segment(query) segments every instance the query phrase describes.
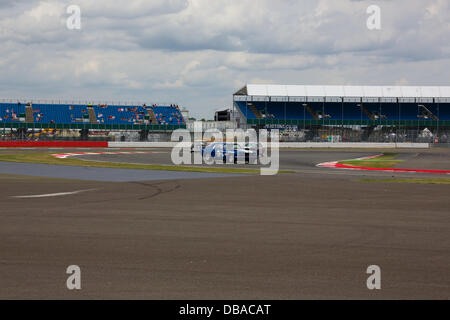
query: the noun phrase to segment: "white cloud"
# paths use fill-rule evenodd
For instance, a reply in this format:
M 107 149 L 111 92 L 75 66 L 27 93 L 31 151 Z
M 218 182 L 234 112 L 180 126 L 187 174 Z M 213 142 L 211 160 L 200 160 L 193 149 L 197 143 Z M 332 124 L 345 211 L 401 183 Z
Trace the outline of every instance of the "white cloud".
M 448 0 L 417 0 L 375 1 L 381 8 L 382 28 L 379 32 L 366 29 L 366 8 L 374 1 L 292 0 L 277 1 L 267 0 L 170 0 L 126 0 L 78 0 L 6 1 L 0 3 L 0 39 L 2 46 L 0 57 L 0 95 L 8 97 L 15 96 L 121 100 L 139 100 L 175 102 L 192 109 L 193 114 L 211 118 L 213 109 L 225 104 L 230 106 L 232 93 L 247 82 L 270 83 L 357 84 L 449 84 L 447 73 L 450 62 L 449 25 L 450 7 Z M 64 10 L 70 3 L 81 6 L 82 27 L 80 31 L 67 30 L 65 22 L 68 16 Z

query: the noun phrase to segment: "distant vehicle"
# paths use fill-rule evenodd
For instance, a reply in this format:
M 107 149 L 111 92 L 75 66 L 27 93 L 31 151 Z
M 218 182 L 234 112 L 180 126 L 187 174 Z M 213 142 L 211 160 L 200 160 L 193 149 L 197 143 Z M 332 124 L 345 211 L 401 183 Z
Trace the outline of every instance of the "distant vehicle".
M 241 145 L 238 143 L 214 142 L 202 149 L 202 155 L 208 160 L 213 158 L 217 160 L 218 159 L 222 159 L 223 162 L 227 162 L 227 158 L 232 158 L 234 163 L 241 159 L 245 160 L 245 163 L 250 163 L 250 159 L 252 154 L 254 154 L 254 158 L 256 159 L 259 153 L 259 148 L 257 148 L 251 144 Z

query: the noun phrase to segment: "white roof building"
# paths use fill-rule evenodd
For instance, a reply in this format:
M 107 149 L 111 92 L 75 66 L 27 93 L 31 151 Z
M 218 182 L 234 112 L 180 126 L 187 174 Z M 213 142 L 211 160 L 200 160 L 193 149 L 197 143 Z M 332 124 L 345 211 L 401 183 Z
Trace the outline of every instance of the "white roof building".
M 264 101 L 266 98 L 273 97 L 272 101 L 301 101 L 310 97 L 314 97 L 332 101 L 332 98 L 346 99 L 371 99 L 376 98 L 393 102 L 398 99 L 410 102 L 416 100 L 427 99 L 434 99 L 438 102 L 450 102 L 450 86 L 353 86 L 331 85 L 284 85 L 262 84 L 248 84 L 234 94 L 236 101 Z

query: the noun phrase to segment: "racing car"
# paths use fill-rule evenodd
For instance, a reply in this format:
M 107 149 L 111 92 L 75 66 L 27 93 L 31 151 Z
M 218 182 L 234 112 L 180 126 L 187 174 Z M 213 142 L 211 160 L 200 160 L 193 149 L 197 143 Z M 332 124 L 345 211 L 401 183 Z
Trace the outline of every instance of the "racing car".
M 235 142 L 231 143 L 221 142 L 214 142 L 201 149 L 202 155 L 208 162 L 212 159 L 217 160 L 222 159 L 224 163 L 227 161 L 227 158 L 233 158 L 233 162 L 236 163 L 241 159 L 243 159 L 247 165 L 252 159 L 255 163 L 261 149 L 258 144 L 240 144 Z M 251 157 L 252 153 L 255 156 Z

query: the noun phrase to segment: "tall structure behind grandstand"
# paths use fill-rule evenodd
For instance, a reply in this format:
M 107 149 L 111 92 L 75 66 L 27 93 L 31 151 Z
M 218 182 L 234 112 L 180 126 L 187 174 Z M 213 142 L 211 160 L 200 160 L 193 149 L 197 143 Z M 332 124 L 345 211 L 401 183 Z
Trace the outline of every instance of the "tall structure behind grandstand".
M 241 115 L 240 127 L 250 126 L 262 128 L 278 128 L 298 132 L 296 140 L 327 140 L 334 139 L 350 141 L 418 140 L 422 139 L 447 140 L 450 127 L 450 87 L 446 86 L 327 86 L 289 85 L 255 85 L 249 84 L 234 93 L 233 97 L 234 107 Z

